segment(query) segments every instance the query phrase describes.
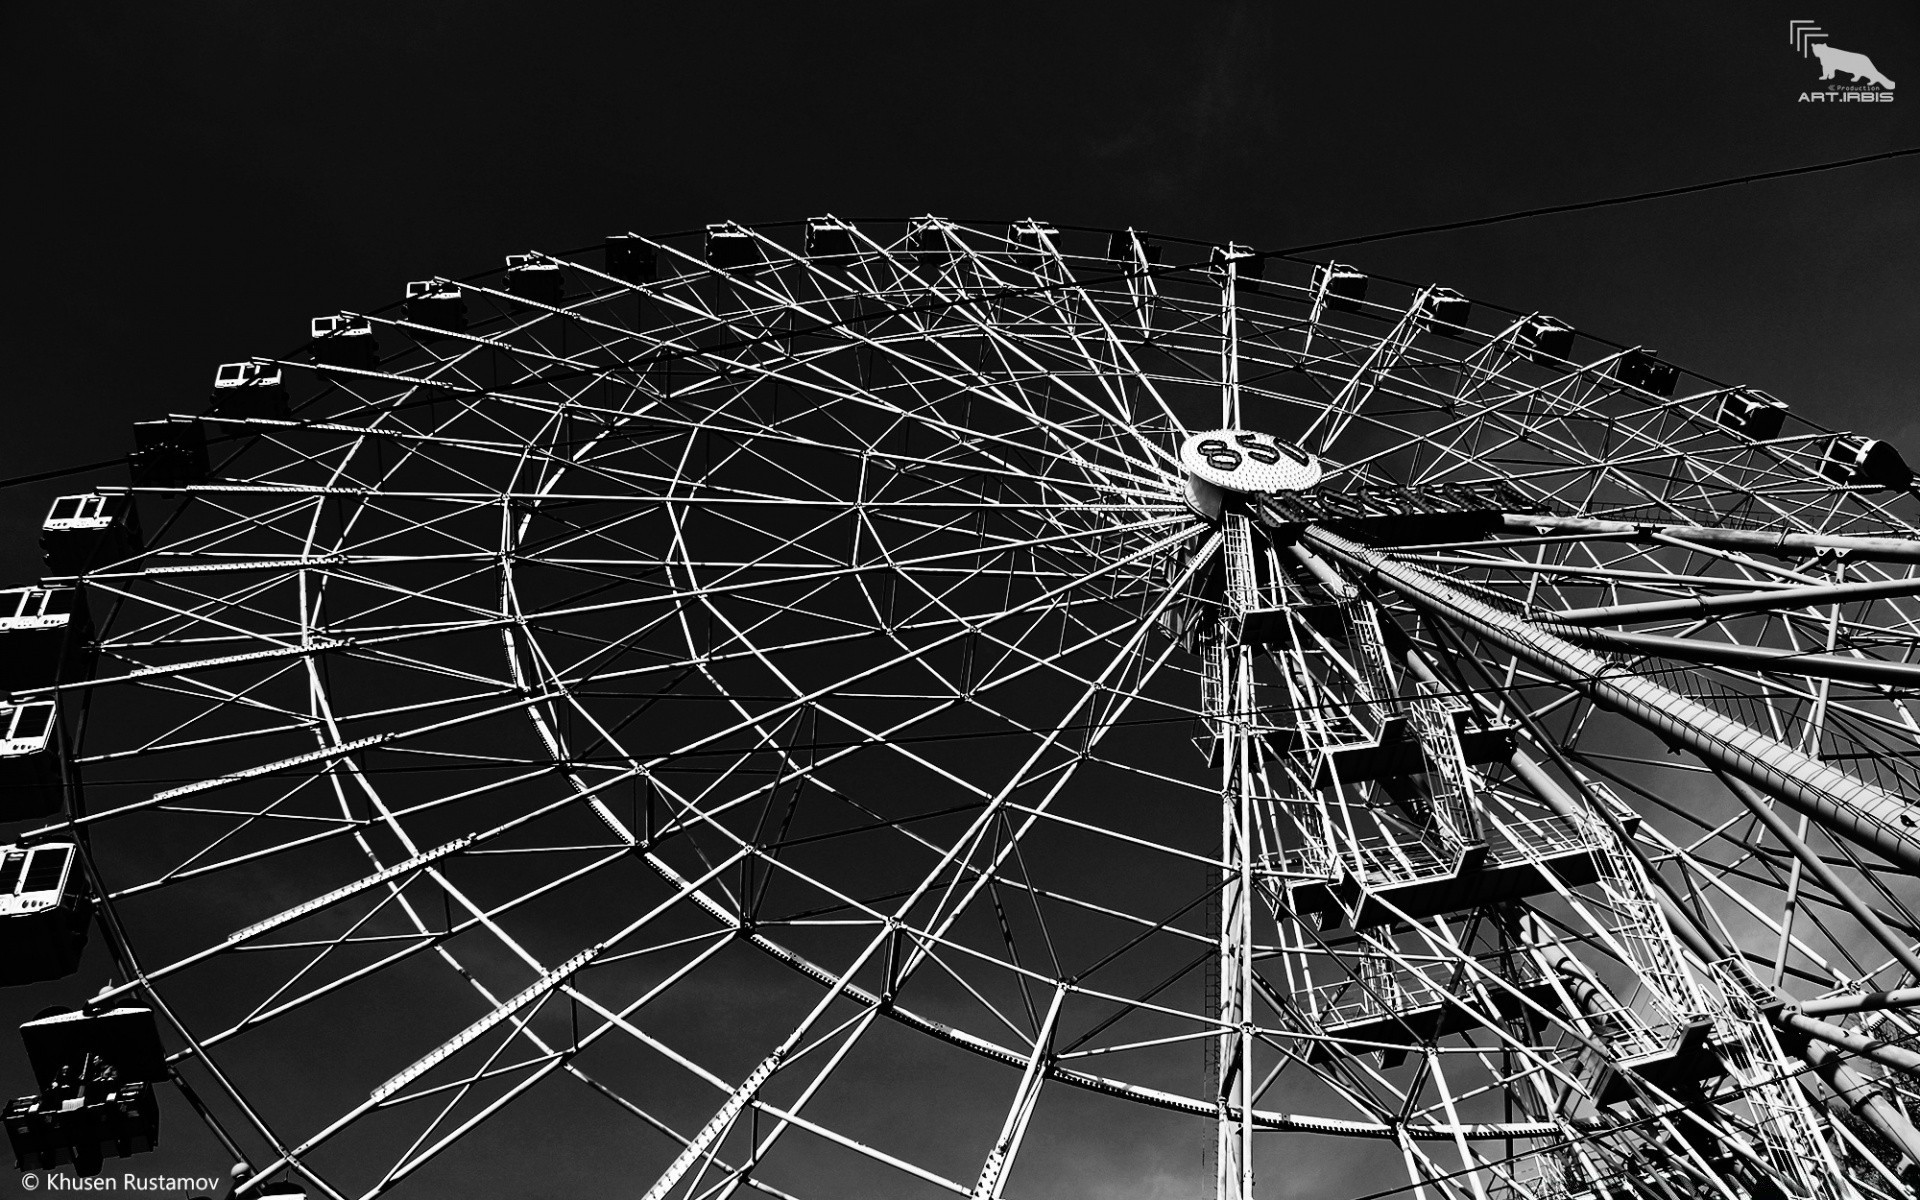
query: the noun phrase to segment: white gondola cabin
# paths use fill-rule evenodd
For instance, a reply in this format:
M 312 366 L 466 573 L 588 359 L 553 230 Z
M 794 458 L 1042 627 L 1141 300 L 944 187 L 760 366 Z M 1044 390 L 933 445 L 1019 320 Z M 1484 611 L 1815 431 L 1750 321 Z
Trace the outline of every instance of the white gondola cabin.
M 45 585 L 0 589 L 0 691 L 15 692 L 91 677 L 97 656 L 90 612 L 80 591 L 73 587 Z
M 544 305 L 553 306 L 560 304 L 564 291 L 564 282 L 559 264 L 546 258 L 531 254 L 506 255 L 505 291 L 518 299 Z
M 1224 287 L 1228 264 L 1232 265 L 1236 293 L 1257 293 L 1261 291 L 1266 259 L 1247 245 L 1231 244 L 1223 247 L 1217 246 L 1210 251 L 1209 270 Z
M 290 403 L 281 368 L 271 364 L 242 362 L 223 364 L 217 368 L 212 388 L 211 407 L 213 415 L 225 418 L 245 419 L 250 418 L 285 419 L 289 413 Z
M 851 256 L 856 253 L 854 230 L 834 218 L 813 218 L 807 222 L 805 241 L 805 251 L 810 258 Z
M 64 776 L 56 704 L 51 700 L 0 704 L 0 820 L 20 820 L 47 816 L 59 810 L 64 794 Z
M 1367 276 L 1344 263 L 1322 263 L 1313 268 L 1313 300 L 1320 301 L 1338 313 L 1357 313 L 1362 300 L 1367 300 Z
M 1546 366 L 1560 366 L 1571 356 L 1575 331 L 1571 326 L 1551 316 L 1537 314 L 1527 318 L 1521 326 L 1520 335 L 1521 344 L 1532 361 Z
M 762 258 L 759 245 L 753 234 L 734 224 L 715 224 L 706 227 L 705 247 L 706 259 L 711 267 L 731 271 L 743 270 L 759 264 Z
M 92 909 L 91 896 L 74 842 L 54 842 L 35 845 L 8 845 L 0 848 L 0 987 L 64 978 L 77 970 L 87 939 Z
M 462 290 L 456 283 L 434 280 L 408 282 L 405 289 L 404 315 L 408 322 L 446 333 L 462 333 L 467 327 L 467 308 Z M 416 335 L 431 338 L 432 334 L 421 333 Z
M 1672 397 L 1677 382 L 1678 370 L 1676 366 L 1663 362 L 1651 351 L 1635 349 L 1626 352 L 1614 361 L 1611 375 L 1618 383 L 1662 397 Z
M 1740 387 L 1728 392 L 1723 396 L 1716 412 L 1716 422 L 1722 427 L 1757 441 L 1769 440 L 1780 436 L 1788 410 L 1786 403 L 1759 389 Z
M 1471 301 L 1456 290 L 1436 285 L 1428 289 L 1421 297 L 1418 320 L 1421 329 L 1449 337 L 1461 336 L 1471 316 Z
M 1315 302 L 1337 311 L 1359 313 L 1368 289 L 1368 277 L 1353 267 L 1335 262 L 1329 262 L 1315 266 L 1312 285 Z
M 1835 435 L 1828 443 L 1819 469 L 1827 478 L 1844 486 L 1905 491 L 1913 484 L 1913 472 L 1897 449 L 1887 442 L 1854 433 Z
M 129 495 L 92 493 L 56 498 L 42 524 L 40 544 L 48 568 L 54 575 L 77 575 L 94 566 L 128 557 L 140 549 L 142 540 L 137 515 Z
M 371 371 L 377 367 L 379 347 L 369 320 L 363 316 L 345 313 L 313 318 L 310 328 L 312 337 L 311 359 L 317 366 Z

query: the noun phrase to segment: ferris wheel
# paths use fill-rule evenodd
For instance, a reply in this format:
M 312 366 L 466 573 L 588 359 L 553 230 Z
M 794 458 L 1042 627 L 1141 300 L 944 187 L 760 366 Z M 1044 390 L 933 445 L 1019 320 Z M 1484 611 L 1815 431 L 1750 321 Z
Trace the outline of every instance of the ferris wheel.
M 5 1118 L 20 1166 L 89 1169 L 153 1145 L 160 1120 L 202 1123 L 247 1169 L 238 1190 L 347 1197 L 500 1190 L 530 1154 L 553 1179 L 620 1179 L 648 1199 L 1062 1196 L 1158 1147 L 1181 1194 L 1562 1198 L 1907 1196 L 1915 1184 L 1920 832 L 1919 534 L 1899 452 L 1555 320 L 1325 264 L 1121 231 L 821 218 L 510 256 L 503 272 L 413 282 L 390 308 L 318 318 L 301 353 L 220 367 L 211 407 L 140 425 L 131 484 L 60 499 L 43 528 L 49 578 L 5 595 L 0 922 L 10 983 L 115 974 L 24 1029 L 38 1079 Z

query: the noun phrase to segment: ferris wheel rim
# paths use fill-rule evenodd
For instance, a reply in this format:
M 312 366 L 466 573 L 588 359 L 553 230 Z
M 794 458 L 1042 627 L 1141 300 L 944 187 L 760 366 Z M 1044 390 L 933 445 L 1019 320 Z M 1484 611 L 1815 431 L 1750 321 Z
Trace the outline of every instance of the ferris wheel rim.
M 1563 1127 L 1552 1122 L 1486 1123 L 1443 1122 L 1414 1120 L 1400 1126 L 1353 1121 L 1339 1122 L 1328 1118 L 1270 1110 L 1247 1114 L 1251 1120 L 1271 1128 L 1304 1129 L 1319 1132 L 1338 1132 L 1377 1137 L 1392 1137 L 1404 1132 L 1413 1136 L 1440 1139 L 1459 1137 L 1551 1137 L 1563 1131 Z M 1217 1103 L 1169 1092 L 1158 1092 L 1136 1084 L 1051 1065 L 1046 1068 L 1047 1076 L 1099 1091 L 1105 1091 L 1197 1114 L 1213 1115 L 1223 1110 Z M 1023 1066 L 1029 1061 L 1027 1055 L 1011 1046 L 995 1044 L 959 1029 L 954 1029 L 930 1018 L 914 1016 L 910 1010 L 898 1009 L 875 995 L 870 1007 L 909 1025 L 918 1022 L 926 1027 L 920 1030 L 948 1041 L 952 1044 L 1010 1065 Z M 763 951 L 808 975 L 808 970 L 796 967 L 796 961 L 804 961 L 801 956 L 767 938 L 767 945 L 760 947 Z M 1181 502 L 1177 494 L 1163 487 L 1160 494 L 1166 507 L 1174 513 Z M 418 386 L 422 380 L 407 376 L 394 375 L 386 377 L 390 382 Z M 544 487 L 551 490 L 571 467 L 561 466 Z M 338 726 L 333 725 L 333 745 L 338 748 L 353 740 L 342 736 Z M 1037 485 L 1055 486 L 1055 481 L 1050 475 L 1036 478 Z M 503 619 L 499 626 L 503 638 L 509 636 L 510 621 Z M 1158 477 L 1163 484 L 1167 482 L 1166 463 L 1162 460 Z M 505 538 L 506 529 L 503 522 L 501 557 L 506 562 Z M 428 453 L 427 444 L 423 442 L 410 452 Z M 316 702 L 328 693 L 323 687 L 315 689 Z M 318 629 L 307 629 L 304 636 L 311 641 Z M 315 670 L 313 657 L 306 660 L 309 672 Z M 567 689 L 555 686 L 552 691 L 567 696 Z M 344 546 L 346 534 L 343 528 L 337 543 Z M 1146 460 L 1138 460 L 1142 468 L 1156 465 Z M 362 431 L 353 435 L 365 440 L 371 435 Z M 1044 286 L 1066 288 L 1074 286 L 1070 283 Z M 1142 480 L 1152 477 L 1152 471 L 1142 471 Z M 342 459 L 340 470 L 344 472 L 349 456 Z M 502 592 L 502 609 L 507 608 L 506 593 Z M 519 612 L 519 620 L 523 625 L 528 614 Z M 528 462 L 527 454 L 523 453 L 521 467 Z M 102 901 L 111 906 L 112 897 L 104 897 Z M 531 520 L 531 516 L 522 518 L 522 527 Z M 560 682 L 558 674 L 554 671 L 552 682 Z M 401 468 L 397 461 L 392 470 L 397 473 Z M 326 581 L 323 576 L 320 586 L 324 592 Z M 1062 534 L 1062 539 L 1070 539 L 1073 534 Z M 379 372 L 367 372 L 368 377 L 377 376 Z M 823 968 L 815 968 L 822 973 L 832 975 Z M 314 547 L 308 544 L 309 557 Z M 507 586 L 503 572 L 503 589 Z M 817 982 L 827 982 L 815 976 Z M 792 957 L 783 959 L 782 953 Z M 114 815 L 100 814 L 102 818 Z M 1175 523 L 1171 517 L 1167 524 Z

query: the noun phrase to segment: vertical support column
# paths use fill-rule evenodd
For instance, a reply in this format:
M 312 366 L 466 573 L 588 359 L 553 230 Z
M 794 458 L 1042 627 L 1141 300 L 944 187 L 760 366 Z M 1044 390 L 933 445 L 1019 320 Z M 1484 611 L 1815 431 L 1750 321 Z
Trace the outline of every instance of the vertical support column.
M 1251 1119 L 1254 1077 L 1251 1055 L 1253 866 L 1253 710 L 1252 651 L 1241 639 L 1250 599 L 1260 594 L 1253 556 L 1251 517 L 1229 512 L 1223 548 L 1227 602 L 1210 657 L 1202 711 L 1215 730 L 1221 775 L 1221 831 L 1222 869 L 1217 955 L 1221 1032 L 1218 1039 L 1216 1194 L 1218 1200 L 1250 1200 L 1252 1192 Z M 1247 254 L 1238 246 L 1215 250 L 1214 261 L 1221 292 L 1221 426 L 1238 430 L 1241 422 L 1237 300 L 1238 260 Z
M 1241 416 L 1238 363 L 1238 330 L 1236 290 L 1237 278 L 1236 259 L 1231 255 L 1225 255 L 1220 262 L 1220 281 L 1222 292 L 1222 417 L 1222 428 L 1238 429 Z
M 1252 709 L 1252 651 L 1240 642 L 1244 615 L 1237 600 L 1256 593 L 1250 518 L 1233 512 L 1224 546 L 1228 603 L 1218 635 L 1221 678 L 1215 693 L 1226 705 L 1215 721 L 1220 732 L 1222 877 L 1218 953 L 1220 1016 L 1224 1028 L 1220 1037 L 1216 1164 L 1216 1200 L 1250 1200 L 1252 1194 L 1251 1121 L 1253 1079 L 1250 1024 L 1252 985 L 1251 954 L 1252 890 L 1250 720 Z M 1241 418 L 1238 359 L 1237 263 L 1230 253 L 1220 262 L 1222 298 L 1222 428 L 1238 429 Z
M 1240 617 L 1229 603 L 1219 634 L 1223 712 L 1211 714 L 1220 732 L 1222 878 L 1217 962 L 1220 1001 L 1219 1070 L 1216 1163 L 1216 1200 L 1250 1200 L 1252 1195 L 1251 1118 L 1255 1074 L 1251 1059 L 1253 866 L 1252 779 L 1253 651 L 1238 640 Z M 1234 513 L 1225 518 L 1241 527 L 1230 530 L 1224 548 L 1228 596 L 1251 594 L 1254 568 L 1248 517 Z

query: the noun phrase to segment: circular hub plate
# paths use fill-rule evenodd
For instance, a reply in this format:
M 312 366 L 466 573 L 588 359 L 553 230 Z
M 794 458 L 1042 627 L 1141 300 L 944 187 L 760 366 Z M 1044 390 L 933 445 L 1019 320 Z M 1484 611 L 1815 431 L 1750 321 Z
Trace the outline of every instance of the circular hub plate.
M 1265 433 L 1245 430 L 1222 429 L 1192 433 L 1181 447 L 1181 460 L 1191 474 L 1226 491 L 1240 492 L 1298 491 L 1314 486 L 1322 476 L 1320 460 L 1293 444 Z

